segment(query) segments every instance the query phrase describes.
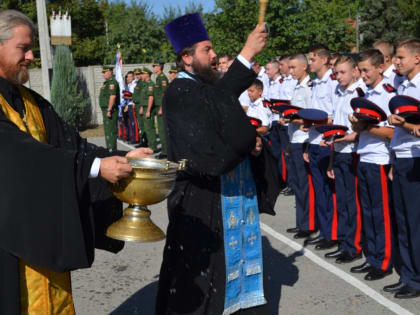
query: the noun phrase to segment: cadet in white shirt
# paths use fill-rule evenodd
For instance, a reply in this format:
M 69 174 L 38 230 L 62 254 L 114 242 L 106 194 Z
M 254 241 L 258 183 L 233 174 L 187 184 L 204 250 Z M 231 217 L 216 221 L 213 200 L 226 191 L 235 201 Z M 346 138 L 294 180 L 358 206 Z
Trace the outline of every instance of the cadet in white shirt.
M 281 126 L 278 124 L 280 117 L 278 114 L 272 114 L 272 127 L 270 133 L 270 139 L 273 153 L 277 160 L 280 174 L 281 178 L 285 183 L 287 180 L 287 171 L 285 154 L 282 150 L 282 144 L 280 132 Z M 268 92 L 266 95 L 268 99 L 280 99 L 280 82 L 281 78 L 279 64 L 278 60 L 273 60 L 268 62 L 266 66 L 266 73 L 269 79 L 269 83 Z
M 335 180 L 336 199 L 338 212 L 338 226 L 337 237 L 340 243 L 338 250 L 324 255 L 328 258 L 335 258 L 337 263 L 349 263 L 362 257 L 361 239 L 362 233 L 362 216 L 359 203 L 359 198 L 356 183 L 358 157 L 355 153 L 355 143 L 357 134 L 351 129 L 351 125 L 348 116 L 354 112 L 349 102 L 356 97 L 362 97 L 365 95 L 366 87 L 362 80 L 357 80 L 358 74 L 357 63 L 351 56 L 339 56 L 334 66 L 336 76 L 339 83 L 333 99 L 334 111 L 333 121 L 334 125 L 341 125 L 350 128 L 344 137 L 334 141 L 334 153 L 331 157 L 330 165 L 332 164 L 333 168 L 328 170 L 328 176 Z
M 384 56 L 384 60 L 385 70 L 383 74 L 384 78 L 396 89 L 397 89 L 404 79 L 403 77 L 397 70 L 392 62 L 395 51 L 393 43 L 384 40 L 380 40 L 373 43 L 373 48 L 379 50 Z
M 327 176 L 327 170 L 329 165 L 330 151 L 330 147 L 323 143 L 321 143 L 322 135 L 316 131 L 314 127 L 309 128 L 309 147 L 308 154 L 305 154 L 305 160 L 310 163 L 310 168 L 315 189 L 315 201 L 318 220 L 320 231 L 320 236 L 314 239 L 307 240 L 306 244 L 316 244 L 315 249 L 319 250 L 333 248 L 337 243 L 337 226 L 333 219 L 336 215 L 336 209 L 333 200 L 333 189 L 334 181 Z M 328 115 L 330 123 L 332 121 L 333 109 L 333 96 L 338 83 L 330 77 L 333 72 L 329 68 L 330 51 L 324 46 L 318 44 L 309 51 L 309 65 L 310 71 L 316 74 L 317 78 L 313 81 L 311 105 L 310 108 L 321 110 L 325 111 Z
M 257 74 L 257 79 L 259 79 L 263 84 L 264 91 L 263 92 L 262 97 L 263 99 L 266 98 L 268 99 L 267 95 L 268 91 L 269 83 L 269 78 L 264 67 L 260 65 L 258 61 L 256 60 L 254 60 L 254 65 L 253 63 L 252 68 Z
M 415 125 L 407 123 L 400 115 L 390 115 L 388 121 L 395 126 L 395 132 L 391 143 L 392 149 L 395 153 L 396 157 L 393 162 L 393 183 L 392 187 L 398 232 L 399 249 L 402 263 L 399 282 L 385 287 L 384 291 L 395 292 L 395 298 L 411 298 L 420 296 L 420 213 L 419 209 L 420 199 L 420 139 L 410 134 L 417 129 Z M 409 39 L 398 43 L 396 54 L 396 67 L 405 79 L 398 89 L 398 94 L 408 96 L 420 101 L 420 41 L 416 39 Z M 406 102 L 401 105 L 408 105 Z
M 357 174 L 358 178 L 363 217 L 363 227 L 366 241 L 365 246 L 366 262 L 362 265 L 351 268 L 351 272 L 361 273 L 366 272 L 365 280 L 375 280 L 380 279 L 392 273 L 393 258 L 392 253 L 392 223 L 390 217 L 391 213 L 390 209 L 391 205 L 389 196 L 390 184 L 387 176 L 390 166 L 390 157 L 389 142 L 393 135 L 393 130 L 386 121 L 373 125 L 367 125 L 351 115 L 350 119 L 353 124 L 353 130 L 359 133 L 359 141 L 356 152 L 361 156 Z M 388 115 L 390 114 L 388 105 L 391 98 L 395 95 L 394 90 L 383 76 L 384 66 L 384 58 L 381 52 L 375 49 L 370 49 L 360 53 L 358 65 L 365 83 L 368 87 L 365 98 L 378 106 Z
M 271 118 L 272 114 L 270 110 L 263 105 L 261 96 L 263 92 L 263 84 L 260 80 L 256 79 L 251 86 L 247 90 L 250 99 L 250 103 L 248 107 L 244 108 L 246 112 L 249 117 L 257 118 L 261 120 L 261 127 L 257 128 L 257 133 L 263 136 L 267 134 L 271 126 Z
M 289 172 L 291 180 L 290 182 L 295 193 L 296 215 L 296 227 L 286 230 L 291 233 L 295 233 L 294 239 L 309 237 L 311 233 L 317 229 L 316 223 L 315 206 L 314 190 L 311 177 L 309 170 L 309 164 L 303 160 L 303 153 L 307 144 L 308 133 L 299 128 L 304 122 L 300 119 L 291 120 L 288 126 L 288 131 L 290 140 L 289 151 L 289 159 L 290 163 Z M 306 56 L 302 54 L 298 54 L 290 57 L 289 64 L 290 75 L 298 82 L 291 99 L 291 104 L 299 107 L 303 109 L 310 107 L 312 86 L 310 78 L 308 74 L 308 62 Z
M 291 100 L 292 97 L 296 86 L 298 81 L 296 80 L 290 75 L 289 70 L 289 56 L 285 56 L 280 59 L 279 63 L 280 73 L 282 77 L 280 80 L 281 85 L 280 86 L 280 90 L 279 99 L 286 100 Z

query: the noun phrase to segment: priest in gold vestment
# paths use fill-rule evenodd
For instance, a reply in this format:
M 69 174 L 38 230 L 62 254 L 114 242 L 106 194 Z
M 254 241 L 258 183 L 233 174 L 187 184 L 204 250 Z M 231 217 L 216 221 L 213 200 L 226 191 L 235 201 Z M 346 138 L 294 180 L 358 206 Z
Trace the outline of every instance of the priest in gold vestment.
M 50 103 L 33 91 L 23 86 L 28 79 L 28 66 L 34 59 L 32 48 L 34 33 L 34 26 L 31 20 L 21 13 L 13 10 L 2 10 L 0 16 L 0 193 L 0 314 L 75 314 L 71 292 L 70 270 L 90 267 L 93 261 L 95 247 L 116 253 L 123 248 L 123 243 L 105 237 L 106 227 L 121 216 L 122 205 L 110 193 L 106 182 L 114 182 L 129 175 L 131 167 L 126 157 L 141 157 L 151 153 L 151 149 L 138 149 L 128 153 L 118 152 L 119 156 L 113 156 L 105 149 L 87 143 L 77 132 L 58 117 Z

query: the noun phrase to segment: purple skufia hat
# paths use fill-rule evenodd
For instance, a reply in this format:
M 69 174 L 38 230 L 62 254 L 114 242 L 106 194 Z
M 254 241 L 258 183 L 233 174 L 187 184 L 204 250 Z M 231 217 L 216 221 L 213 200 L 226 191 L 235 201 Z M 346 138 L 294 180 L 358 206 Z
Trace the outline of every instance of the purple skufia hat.
M 172 21 L 165 25 L 164 29 L 170 42 L 171 42 L 176 54 L 182 51 L 183 49 L 193 45 L 199 42 L 204 41 L 210 40 L 206 29 L 199 13 L 192 13 L 180 17 Z

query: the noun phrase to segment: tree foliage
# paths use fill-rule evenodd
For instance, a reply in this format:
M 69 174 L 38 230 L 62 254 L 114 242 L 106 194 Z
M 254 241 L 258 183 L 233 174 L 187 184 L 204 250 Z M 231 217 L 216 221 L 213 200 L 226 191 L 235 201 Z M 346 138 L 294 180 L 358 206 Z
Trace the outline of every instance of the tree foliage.
M 48 13 L 61 7 L 62 11 L 69 10 L 72 17 L 73 45 L 71 49 L 77 66 L 83 66 L 107 63 L 114 63 L 116 45 L 120 43 L 124 63 L 140 63 L 156 61 L 172 61 L 175 56 L 162 27 L 171 20 L 186 13 L 201 12 L 214 46 L 217 52 L 235 55 L 239 52 L 248 34 L 256 25 L 258 13 L 258 0 L 215 0 L 215 9 L 211 12 L 203 13 L 203 7 L 190 0 L 183 8 L 172 6 L 165 8 L 163 15 L 159 17 L 154 15 L 144 0 L 131 0 L 131 2 L 120 0 L 48 0 L 47 5 Z M 276 56 L 306 51 L 312 44 L 320 42 L 325 44 L 331 49 L 337 51 L 349 51 L 356 45 L 356 37 L 354 22 L 358 14 L 361 20 L 360 31 L 363 39 L 361 48 L 369 47 L 376 39 L 386 39 L 394 41 L 411 36 L 420 37 L 420 0 L 283 0 L 281 1 L 269 1 L 266 16 L 269 32 L 269 39 L 266 50 L 258 57 L 264 62 Z M 21 10 L 36 23 L 36 9 L 35 0 L 2 0 L 0 4 L 0 8 L 9 8 Z M 37 38 L 34 49 L 36 57 L 40 57 Z
M 71 52 L 67 46 L 58 46 L 54 57 L 52 85 L 51 90 L 51 102 L 59 116 L 65 121 L 78 129 L 84 110 L 87 105 L 89 100 L 84 98 L 79 86 L 79 82 L 77 76 Z

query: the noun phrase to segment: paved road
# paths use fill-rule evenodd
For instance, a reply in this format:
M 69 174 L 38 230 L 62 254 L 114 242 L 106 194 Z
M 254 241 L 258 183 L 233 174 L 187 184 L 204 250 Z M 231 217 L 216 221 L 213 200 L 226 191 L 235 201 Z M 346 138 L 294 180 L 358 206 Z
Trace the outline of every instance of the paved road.
M 402 301 L 394 299 L 392 295 L 381 291 L 382 286 L 398 281 L 398 277 L 395 273 L 382 280 L 371 282 L 364 281 L 362 276 L 352 274 L 348 272 L 351 266 L 358 264 L 361 260 L 350 265 L 337 265 L 323 258 L 324 252 L 315 251 L 312 247 L 303 250 L 301 241 L 296 242 L 284 231 L 295 224 L 294 198 L 281 196 L 277 201 L 275 217 L 262 215 L 264 266 L 265 279 L 270 289 L 266 292 L 272 314 L 414 314 L 420 314 L 420 299 Z M 97 250 L 95 262 L 92 269 L 80 270 L 72 273 L 74 295 L 77 314 L 140 314 L 149 315 L 154 314 L 154 303 L 164 242 L 145 244 L 127 243 L 123 251 L 116 255 Z M 165 231 L 167 223 L 166 202 L 150 207 L 153 221 Z M 90 139 L 96 143 L 103 143 L 103 139 Z

